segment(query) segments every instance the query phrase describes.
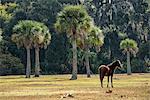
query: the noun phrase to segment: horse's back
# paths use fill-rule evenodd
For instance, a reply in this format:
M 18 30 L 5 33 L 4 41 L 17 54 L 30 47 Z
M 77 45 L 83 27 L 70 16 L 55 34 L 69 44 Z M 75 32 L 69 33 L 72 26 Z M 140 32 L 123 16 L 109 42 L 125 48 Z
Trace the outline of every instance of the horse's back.
M 99 70 L 99 75 L 102 77 L 106 75 L 107 76 L 109 72 L 110 68 L 109 67 L 105 65 L 101 65 L 98 70 Z
M 99 71 L 102 70 L 110 70 L 108 66 L 104 65 L 102 65 L 99 67 Z

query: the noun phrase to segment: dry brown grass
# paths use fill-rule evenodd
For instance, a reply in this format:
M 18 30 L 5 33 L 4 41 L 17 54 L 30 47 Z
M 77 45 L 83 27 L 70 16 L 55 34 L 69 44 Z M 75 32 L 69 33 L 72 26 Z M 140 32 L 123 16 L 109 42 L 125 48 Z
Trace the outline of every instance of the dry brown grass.
M 80 75 L 78 76 L 78 80 L 69 80 L 70 75 L 55 75 L 41 76 L 40 78 L 36 78 L 26 79 L 22 76 L 6 76 L 0 77 L 0 100 L 150 100 L 150 74 L 134 74 L 130 76 L 125 75 L 121 74 L 122 75 L 114 75 L 114 88 L 112 89 L 112 93 L 106 93 L 107 90 L 106 85 L 106 79 L 105 77 L 104 84 L 104 88 L 100 88 L 100 85 L 98 75 L 94 76 L 91 77 L 93 78 L 88 78 L 87 79 L 85 75 Z M 71 96 L 66 96 L 67 94 L 71 94 Z

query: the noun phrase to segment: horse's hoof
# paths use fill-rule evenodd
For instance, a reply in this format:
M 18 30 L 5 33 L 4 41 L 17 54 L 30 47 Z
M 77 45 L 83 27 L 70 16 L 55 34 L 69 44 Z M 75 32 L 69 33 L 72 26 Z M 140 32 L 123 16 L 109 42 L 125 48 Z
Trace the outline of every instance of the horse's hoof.
M 106 93 L 112 93 L 112 90 L 107 90 Z

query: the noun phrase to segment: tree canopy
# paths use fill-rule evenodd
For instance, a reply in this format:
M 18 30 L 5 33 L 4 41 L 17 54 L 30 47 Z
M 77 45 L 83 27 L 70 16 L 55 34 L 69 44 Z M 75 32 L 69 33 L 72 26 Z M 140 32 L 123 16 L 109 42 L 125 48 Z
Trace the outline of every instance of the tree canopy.
M 15 57 L 20 60 L 23 65 L 27 65 L 26 58 L 26 53 L 24 48 L 17 49 L 17 45 L 19 47 L 26 46 L 30 44 L 31 56 L 31 72 L 34 73 L 35 57 L 35 43 L 39 43 L 40 51 L 39 55 L 40 57 L 40 65 L 42 74 L 56 74 L 71 73 L 72 67 L 72 58 L 73 56 L 71 47 L 73 47 L 72 42 L 73 34 L 76 34 L 77 38 L 77 59 L 78 73 L 86 73 L 84 63 L 82 46 L 78 46 L 78 39 L 83 42 L 84 34 L 89 38 L 87 42 L 90 46 L 89 50 L 91 55 L 89 58 L 89 63 L 91 72 L 97 73 L 97 69 L 100 64 L 107 64 L 119 58 L 124 64 L 126 67 L 126 56 L 122 54 L 122 50 L 129 50 L 125 49 L 128 43 L 134 48 L 130 48 L 130 52 L 136 52 L 136 57 L 130 56 L 131 58 L 132 72 L 148 72 L 149 70 L 150 54 L 149 49 L 150 51 L 150 13 L 149 0 L 85 0 L 82 2 L 79 0 L 1 0 L 0 9 L 0 31 L 0 41 L 3 36 L 2 42 L 0 44 L 1 49 L 0 53 L 6 55 L 11 54 L 10 58 Z M 47 34 L 41 35 L 33 33 L 33 31 L 36 32 L 47 33 L 43 30 L 49 30 L 51 34 Z M 35 21 L 42 23 L 47 27 L 40 28 Z M 24 28 L 20 28 L 19 23 L 22 23 L 22 27 L 28 27 L 29 31 Z M 95 25 L 96 27 L 94 31 L 93 29 L 93 34 L 89 34 L 91 30 Z M 123 73 L 127 70 L 120 71 L 116 70 L 116 73 Z M 122 42 L 122 49 L 120 49 L 120 43 L 125 40 L 129 42 Z M 39 30 L 29 30 L 32 26 Z M 136 43 L 133 42 L 125 38 L 133 39 Z M 43 41 L 44 36 L 46 40 L 52 40 L 50 41 Z M 94 33 L 101 33 L 102 30 L 103 35 Z M 22 22 L 22 20 L 26 20 L 28 22 Z M 138 53 L 137 50 L 136 45 L 138 46 Z M 44 51 L 44 47 L 48 47 Z M 14 66 L 11 63 L 10 66 Z M 99 39 L 102 40 L 104 41 L 99 41 Z M 37 24 L 35 25 L 31 23 Z M 28 42 L 24 42 L 28 40 Z M 14 41 L 13 43 L 12 38 Z

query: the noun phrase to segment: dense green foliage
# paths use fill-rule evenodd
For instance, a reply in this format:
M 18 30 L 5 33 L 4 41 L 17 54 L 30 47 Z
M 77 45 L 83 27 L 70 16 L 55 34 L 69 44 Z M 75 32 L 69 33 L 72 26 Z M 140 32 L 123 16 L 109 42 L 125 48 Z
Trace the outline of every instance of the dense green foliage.
M 24 66 L 21 62 L 19 58 L 15 57 L 14 57 L 10 54 L 1 54 L 0 59 L 1 63 L 0 64 L 0 75 L 13 75 L 11 74 L 15 75 L 20 74 L 24 74 Z
M 97 69 L 100 64 L 107 64 L 119 58 L 123 63 L 126 70 L 126 67 L 126 55 L 122 55 L 122 51 L 120 48 L 120 42 L 126 38 L 132 39 L 137 42 L 137 45 L 139 48 L 138 52 L 135 57 L 131 54 L 131 66 L 132 72 L 149 72 L 150 60 L 150 12 L 149 3 L 144 0 L 85 0 L 82 4 L 83 7 L 87 9 L 89 15 L 93 18 L 93 22 L 98 28 L 102 29 L 102 33 L 104 34 L 104 43 L 102 47 L 97 51 L 94 46 L 90 48 L 90 57 L 89 61 L 90 61 L 91 72 L 97 73 Z M 67 25 L 65 23 L 66 29 L 61 31 L 62 27 L 58 27 L 62 33 L 68 33 L 66 34 L 58 34 L 58 31 L 56 31 L 54 26 L 58 26 L 56 24 L 57 14 L 61 15 L 60 11 L 65 7 L 69 5 L 75 5 L 80 4 L 79 0 L 1 0 L 0 9 L 0 31 L 0 41 L 1 39 L 1 32 L 3 37 L 2 42 L 0 45 L 0 53 L 8 57 L 8 63 L 12 59 L 19 59 L 22 61 L 16 61 L 19 63 L 15 68 L 18 66 L 17 72 L 12 74 L 22 73 L 22 70 L 26 69 L 20 65 L 21 62 L 25 66 L 26 64 L 26 56 L 25 49 L 22 48 L 18 50 L 16 44 L 11 41 L 11 36 L 13 32 L 13 28 L 19 21 L 24 20 L 31 20 L 40 22 L 45 24 L 49 28 L 51 35 L 51 44 L 47 45 L 47 49 L 43 51 L 43 48 L 40 48 L 41 73 L 44 74 L 71 73 L 72 65 L 72 50 L 70 49 L 72 45 L 70 40 L 68 37 L 69 30 Z M 86 73 L 84 61 L 84 55 L 82 50 L 79 46 L 77 49 L 78 59 L 78 73 Z M 34 48 L 31 48 L 31 65 L 32 73 L 34 73 L 34 64 L 35 58 Z M 11 64 L 4 65 L 10 69 L 14 66 L 12 61 Z M 126 72 L 124 69 L 120 72 Z M 117 73 L 121 71 L 116 70 Z M 0 64 L 2 61 L 0 58 Z M 8 70 L 10 74 L 12 73 Z M 65 22 L 66 20 L 62 21 Z

